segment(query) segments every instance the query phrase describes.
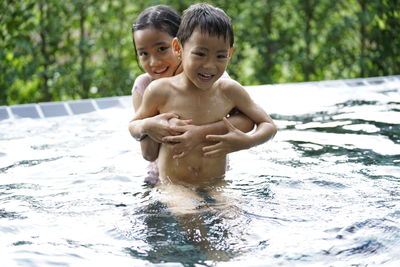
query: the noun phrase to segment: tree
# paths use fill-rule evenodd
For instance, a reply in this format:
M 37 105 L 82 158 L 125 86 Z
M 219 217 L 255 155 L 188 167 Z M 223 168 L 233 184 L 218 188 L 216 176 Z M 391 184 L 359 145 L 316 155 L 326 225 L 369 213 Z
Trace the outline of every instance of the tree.
M 169 4 L 181 12 L 194 2 L 187 0 L 168 1 L 146 0 L 141 1 L 79 0 L 61 1 L 55 0 L 2 0 L 0 7 L 0 105 L 48 101 L 53 101 L 129 94 L 135 78 L 142 72 L 136 63 L 132 44 L 131 27 L 138 14 L 146 7 L 157 4 Z M 244 1 L 214 0 L 208 2 L 223 9 L 232 19 L 235 35 L 235 54 L 228 67 L 228 73 L 242 84 L 248 85 L 362 77 L 400 74 L 400 37 L 400 0 L 320 0 L 284 0 L 280 1 L 266 0 Z

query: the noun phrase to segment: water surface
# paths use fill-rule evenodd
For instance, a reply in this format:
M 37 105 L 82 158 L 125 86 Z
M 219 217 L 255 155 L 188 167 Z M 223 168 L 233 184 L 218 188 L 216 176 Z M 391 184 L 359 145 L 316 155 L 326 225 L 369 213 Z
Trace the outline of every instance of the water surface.
M 138 144 L 127 133 L 127 122 L 133 111 L 125 109 L 111 109 L 84 115 L 42 119 L 19 119 L 0 121 L 0 266 L 7 266 L 164 266 L 288 266 L 400 266 L 400 78 L 388 77 L 380 83 L 365 81 L 363 86 L 353 86 L 346 81 L 278 85 L 248 88 L 249 92 L 272 116 L 279 127 L 278 136 L 269 143 L 230 155 L 231 168 L 226 175 L 227 184 L 220 188 L 224 201 L 219 202 L 205 193 L 198 192 L 204 198 L 204 202 L 197 212 L 178 216 L 171 213 L 156 197 L 159 192 L 143 184 L 147 163 L 141 158 Z

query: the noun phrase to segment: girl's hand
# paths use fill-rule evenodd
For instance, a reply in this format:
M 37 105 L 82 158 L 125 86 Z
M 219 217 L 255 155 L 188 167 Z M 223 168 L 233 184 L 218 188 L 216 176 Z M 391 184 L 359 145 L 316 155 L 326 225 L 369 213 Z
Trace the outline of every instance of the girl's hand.
M 172 129 L 176 126 L 183 126 L 190 125 L 192 122 L 192 120 L 188 119 L 190 120 L 183 120 L 179 119 L 176 117 L 172 117 L 168 122 Z M 175 131 L 177 131 L 176 129 Z
M 227 129 L 228 129 L 228 133 L 223 135 L 207 135 L 205 140 L 217 142 L 212 145 L 203 147 L 204 156 L 212 158 L 213 157 L 220 157 L 232 152 L 238 151 L 244 149 L 250 148 L 250 138 L 249 136 L 233 126 L 228 120 L 227 118 L 223 118 L 224 123 Z
M 194 148 L 203 141 L 204 136 L 201 131 L 201 127 L 189 124 L 185 125 L 177 126 L 170 127 L 175 131 L 180 132 L 180 135 L 163 137 L 163 141 L 173 145 L 173 150 L 174 154 L 173 158 L 176 159 L 181 158 L 185 156 Z
M 181 133 L 170 128 L 169 120 L 174 119 L 178 119 L 178 116 L 172 113 L 164 113 L 153 117 L 149 118 L 146 119 L 146 134 L 152 138 L 155 141 L 159 143 L 163 143 L 162 142 L 163 137 L 168 136 L 180 134 Z

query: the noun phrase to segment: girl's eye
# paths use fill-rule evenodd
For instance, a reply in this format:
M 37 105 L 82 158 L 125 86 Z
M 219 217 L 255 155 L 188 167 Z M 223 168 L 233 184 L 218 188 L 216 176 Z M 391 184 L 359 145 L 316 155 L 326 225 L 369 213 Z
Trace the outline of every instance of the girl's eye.
M 205 53 L 201 52 L 195 52 L 193 53 L 197 56 L 201 56 L 199 57 L 205 56 Z
M 147 52 L 140 52 L 137 54 L 141 57 L 147 56 Z
M 227 57 L 227 55 L 218 55 L 217 58 L 220 59 L 226 59 Z

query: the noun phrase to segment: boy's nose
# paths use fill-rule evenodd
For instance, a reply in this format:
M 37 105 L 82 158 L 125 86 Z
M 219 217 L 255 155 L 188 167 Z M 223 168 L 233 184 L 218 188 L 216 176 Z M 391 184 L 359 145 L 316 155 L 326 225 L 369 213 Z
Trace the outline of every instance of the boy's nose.
M 211 69 L 215 67 L 215 63 L 213 59 L 208 59 L 204 64 L 204 68 L 209 69 Z

